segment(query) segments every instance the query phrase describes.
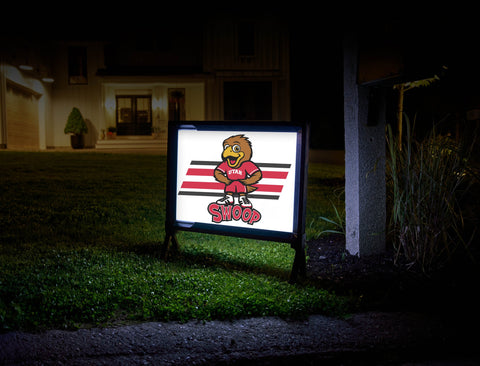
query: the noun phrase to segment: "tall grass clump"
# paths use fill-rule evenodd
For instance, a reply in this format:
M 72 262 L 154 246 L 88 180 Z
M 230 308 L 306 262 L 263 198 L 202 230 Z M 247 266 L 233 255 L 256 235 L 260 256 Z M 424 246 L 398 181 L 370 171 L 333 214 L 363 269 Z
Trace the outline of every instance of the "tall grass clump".
M 407 117 L 406 122 L 406 135 L 403 143 L 399 145 L 398 138 L 393 135 L 391 128 L 387 126 L 387 141 L 389 155 L 387 159 L 387 185 L 390 220 L 389 227 L 395 254 L 395 262 L 404 261 L 410 266 L 420 269 L 427 274 L 439 269 L 449 262 L 459 247 L 467 246 L 469 240 L 464 237 L 464 221 L 460 201 L 471 185 L 472 177 L 469 162 L 472 145 L 468 145 L 460 140 L 439 134 L 434 127 L 421 141 L 414 139 L 411 125 Z

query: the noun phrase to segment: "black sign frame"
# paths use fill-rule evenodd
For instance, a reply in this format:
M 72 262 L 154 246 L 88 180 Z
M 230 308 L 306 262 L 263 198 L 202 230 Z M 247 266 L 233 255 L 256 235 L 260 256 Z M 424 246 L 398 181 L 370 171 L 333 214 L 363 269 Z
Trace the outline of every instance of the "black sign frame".
M 290 282 L 296 282 L 298 275 L 304 276 L 306 272 L 305 243 L 305 224 L 306 208 L 309 138 L 309 124 L 296 122 L 243 121 L 237 122 L 213 121 L 170 121 L 168 128 L 167 169 L 166 210 L 165 229 L 165 238 L 162 250 L 162 257 L 166 258 L 169 247 L 171 242 L 174 251 L 178 249 L 178 242 L 175 234 L 178 230 L 200 232 L 210 234 L 239 237 L 269 241 L 290 243 L 295 252 L 295 258 L 293 264 Z M 221 131 L 226 133 L 230 131 L 259 132 L 293 132 L 297 134 L 295 165 L 295 184 L 294 219 L 293 230 L 288 232 L 219 225 L 199 222 L 185 222 L 177 220 L 177 209 L 176 204 L 179 191 L 177 166 L 178 162 L 178 143 L 179 131 L 184 129 L 206 131 Z

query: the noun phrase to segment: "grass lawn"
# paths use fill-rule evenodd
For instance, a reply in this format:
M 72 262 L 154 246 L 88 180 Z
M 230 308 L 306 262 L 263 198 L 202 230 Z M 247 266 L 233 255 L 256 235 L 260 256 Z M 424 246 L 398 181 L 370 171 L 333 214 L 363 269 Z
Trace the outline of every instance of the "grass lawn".
M 0 330 L 25 329 L 70 328 L 130 321 L 156 320 L 225 319 L 249 316 L 275 315 L 289 317 L 319 313 L 333 315 L 347 311 L 349 301 L 324 290 L 301 284 L 291 285 L 287 282 L 293 261 L 294 251 L 286 244 L 184 232 L 179 232 L 180 252 L 167 262 L 159 259 L 160 245 L 164 238 L 166 167 L 166 157 L 151 155 L 43 152 L 39 153 L 3 151 L 0 157 Z M 332 204 L 341 205 L 343 200 L 334 193 L 342 188 L 343 167 L 311 164 L 309 174 L 309 192 L 307 210 L 307 240 L 328 227 L 322 216 L 336 220 Z

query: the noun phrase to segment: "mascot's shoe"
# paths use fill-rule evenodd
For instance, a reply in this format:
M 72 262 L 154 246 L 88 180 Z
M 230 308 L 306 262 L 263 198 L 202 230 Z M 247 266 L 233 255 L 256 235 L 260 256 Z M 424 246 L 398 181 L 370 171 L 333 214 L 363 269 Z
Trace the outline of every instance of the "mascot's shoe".
M 229 204 L 233 205 L 234 203 L 234 197 L 231 195 L 226 194 L 222 199 L 216 201 L 217 204 L 222 205 L 229 205 Z
M 252 203 L 250 202 L 246 196 L 240 196 L 239 199 L 239 203 L 242 208 L 248 208 L 252 207 Z

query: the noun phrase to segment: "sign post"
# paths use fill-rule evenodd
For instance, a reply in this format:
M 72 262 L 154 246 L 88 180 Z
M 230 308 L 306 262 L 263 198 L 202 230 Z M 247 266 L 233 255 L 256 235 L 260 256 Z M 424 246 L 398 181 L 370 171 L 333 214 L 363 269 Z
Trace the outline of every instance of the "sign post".
M 185 230 L 216 234 L 290 243 L 296 254 L 292 268 L 291 281 L 296 281 L 298 275 L 305 275 L 305 235 L 306 193 L 309 129 L 307 124 L 290 122 L 261 122 L 171 121 L 169 127 L 167 179 L 166 235 L 161 254 L 166 256 L 170 242 L 175 250 L 178 244 L 175 234 L 177 230 Z

